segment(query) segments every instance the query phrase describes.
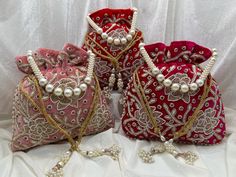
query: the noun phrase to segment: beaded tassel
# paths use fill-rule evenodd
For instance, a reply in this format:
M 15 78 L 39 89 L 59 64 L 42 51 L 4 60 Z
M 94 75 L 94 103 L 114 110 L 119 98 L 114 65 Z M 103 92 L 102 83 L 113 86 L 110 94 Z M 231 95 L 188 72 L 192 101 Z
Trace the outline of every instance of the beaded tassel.
M 112 72 L 109 78 L 109 87 L 112 91 L 114 86 L 114 85 L 116 81 L 115 70 L 113 67 Z
M 65 176 L 63 174 L 63 169 L 65 165 L 66 165 L 70 158 L 72 154 L 72 152 L 70 151 L 68 151 L 64 154 L 63 155 L 54 167 L 47 173 L 46 174 L 47 177 L 61 177 Z
M 113 145 L 109 148 L 101 149 L 97 149 L 93 151 L 85 151 L 80 149 L 76 150 L 83 156 L 87 158 L 94 158 L 105 155 L 110 157 L 114 160 L 119 160 L 119 154 L 121 151 L 120 147 L 116 145 Z M 63 169 L 69 160 L 72 154 L 72 152 L 71 151 L 67 151 L 60 159 L 54 167 L 47 173 L 46 174 L 47 177 L 62 177 L 64 176 Z
M 173 144 L 173 139 L 171 139 L 167 141 L 166 140 L 163 135 L 162 137 L 161 135 L 161 139 L 164 143 L 160 145 L 156 145 L 153 147 L 152 147 L 150 151 L 140 150 L 138 154 L 141 159 L 142 159 L 144 163 L 152 163 L 154 162 L 153 155 L 161 153 L 166 152 L 170 154 L 177 159 L 180 157 L 181 158 L 185 161 L 186 164 L 193 165 L 194 163 L 198 158 L 198 157 L 195 153 L 191 152 L 190 151 L 181 153 L 182 152 L 178 152 L 176 148 Z
M 123 91 L 124 84 L 122 78 L 121 73 L 118 74 L 118 79 L 117 83 L 118 91 L 121 92 Z

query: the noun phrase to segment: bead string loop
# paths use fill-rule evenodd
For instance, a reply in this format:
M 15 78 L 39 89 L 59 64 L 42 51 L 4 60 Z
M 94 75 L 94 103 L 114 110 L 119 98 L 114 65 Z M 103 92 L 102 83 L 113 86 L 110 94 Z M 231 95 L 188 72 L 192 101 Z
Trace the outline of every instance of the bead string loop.
M 107 43 L 117 45 L 126 45 L 129 40 L 130 42 L 135 34 L 135 31 L 137 18 L 138 10 L 136 8 L 132 8 L 133 12 L 132 23 L 131 21 L 131 26 L 127 35 L 122 37 L 123 38 L 114 38 L 108 35 L 107 31 L 103 31 L 103 29 L 96 24 L 91 18 L 89 14 L 87 17 L 87 20 L 90 25 L 97 33 L 101 35 L 102 39 L 103 39 L 107 41 Z
M 59 96 L 63 95 L 66 97 L 71 97 L 72 95 L 79 96 L 81 95 L 81 93 L 86 91 L 88 86 L 91 82 L 94 68 L 95 60 L 95 55 L 91 50 L 87 51 L 89 58 L 88 67 L 86 77 L 84 78 L 84 82 L 80 83 L 77 87 L 72 90 L 71 88 L 65 88 L 64 90 L 61 88 L 60 87 L 54 88 L 53 84 L 49 83 L 47 79 L 44 77 L 36 63 L 33 56 L 33 52 L 30 50 L 28 50 L 27 55 L 27 59 L 30 66 L 38 81 L 40 86 L 45 88 L 46 92 L 56 94 L 54 95 Z
M 172 83 L 172 81 L 168 78 L 167 78 L 162 74 L 160 69 L 156 66 L 155 65 L 144 47 L 145 43 L 141 43 L 139 44 L 140 52 L 148 66 L 151 70 L 151 72 L 156 78 L 159 83 L 163 83 L 165 87 L 170 87 L 172 91 L 176 92 L 179 91 L 183 93 L 186 93 L 190 91 L 194 91 L 198 90 L 198 88 L 203 86 L 212 68 L 216 61 L 217 54 L 217 50 L 216 49 L 212 49 L 212 55 L 209 62 L 208 63 L 202 72 L 200 76 L 196 81 L 189 84 Z

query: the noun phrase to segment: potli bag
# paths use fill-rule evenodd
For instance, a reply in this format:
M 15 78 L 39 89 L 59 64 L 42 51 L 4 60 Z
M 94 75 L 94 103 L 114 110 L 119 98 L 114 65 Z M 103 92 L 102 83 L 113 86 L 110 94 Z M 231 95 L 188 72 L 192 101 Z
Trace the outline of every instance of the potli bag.
M 35 52 L 29 51 L 27 56 L 22 56 L 16 57 L 18 69 L 27 74 L 20 82 L 15 93 L 13 105 L 13 136 L 11 146 L 13 151 L 26 150 L 35 146 L 57 142 L 67 138 L 71 145 L 71 149 L 63 155 L 63 156 L 53 169 L 46 176 L 51 176 L 55 175 L 59 176 L 63 175 L 62 169 L 70 157 L 73 151 L 78 151 L 83 155 L 89 157 L 96 157 L 102 155 L 109 155 L 115 159 L 118 157 L 119 149 L 116 145 L 108 149 L 92 151 L 81 151 L 78 146 L 81 140 L 83 135 L 88 135 L 98 133 L 113 127 L 113 120 L 107 105 L 106 100 L 102 93 L 98 82 L 96 76 L 93 76 L 93 72 L 95 55 L 90 51 L 87 53 L 82 49 L 70 44 L 66 44 L 62 52 L 48 49 L 40 49 Z M 84 67 L 88 62 L 88 68 Z M 77 136 L 77 140 L 73 139 Z
M 140 44 L 140 51 L 146 63 L 135 71 L 131 79 L 125 92 L 125 101 L 122 118 L 122 126 L 126 135 L 132 138 L 144 139 L 149 140 L 159 139 L 165 143 L 154 147 L 148 152 L 141 150 L 139 156 L 146 162 L 153 162 L 152 155 L 163 152 L 168 152 L 177 158 L 180 157 L 184 158 L 187 163 L 192 164 L 197 158 L 196 154 L 189 152 L 182 153 L 178 151 L 173 144 L 173 141 L 183 143 L 190 143 L 204 145 L 210 145 L 220 143 L 225 135 L 225 121 L 224 108 L 218 86 L 209 73 L 216 60 L 217 54 L 215 49 L 210 50 L 195 43 L 190 41 L 176 41 L 167 46 L 162 43 L 157 43 L 148 45 Z M 209 59 L 208 63 L 203 70 L 199 64 Z
M 101 88 L 107 91 L 107 97 L 110 98 L 110 94 L 108 92 L 114 89 L 118 89 L 119 92 L 122 92 L 123 88 L 127 85 L 128 81 L 132 74 L 132 73 L 137 66 L 140 65 L 140 55 L 138 45 L 143 39 L 142 32 L 137 29 L 136 28 L 137 12 L 137 8 L 129 9 L 112 9 L 106 8 L 97 11 L 87 16 L 87 19 L 90 26 L 89 30 L 86 36 L 83 48 L 86 50 L 92 50 L 96 56 L 95 65 L 95 72 L 97 76 L 101 86 Z

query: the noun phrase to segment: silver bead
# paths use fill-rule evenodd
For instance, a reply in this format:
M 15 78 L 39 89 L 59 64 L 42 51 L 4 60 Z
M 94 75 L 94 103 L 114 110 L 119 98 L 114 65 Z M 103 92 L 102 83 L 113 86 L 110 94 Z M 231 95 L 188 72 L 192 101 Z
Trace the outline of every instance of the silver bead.
M 88 86 L 84 83 L 83 83 L 79 86 L 82 91 L 86 91 L 87 87 Z
M 163 84 L 167 87 L 171 86 L 172 82 L 170 79 L 165 79 L 163 82 Z
M 107 33 L 103 32 L 101 36 L 102 36 L 103 39 L 107 39 L 108 35 Z
M 160 82 L 162 82 L 165 78 L 163 74 L 158 74 L 157 76 L 157 80 Z
M 113 38 L 112 37 L 108 37 L 107 40 L 108 43 L 112 43 L 113 42 Z
M 200 87 L 204 85 L 204 80 L 200 79 L 197 79 L 196 82 L 198 85 L 199 87 L 200 85 Z
M 180 85 L 176 83 L 173 83 L 171 87 L 171 90 L 174 91 L 178 91 L 180 87 Z
M 47 83 L 48 82 L 47 79 L 43 78 L 42 77 L 39 81 L 39 85 L 41 86 L 45 86 Z
M 189 91 L 189 88 L 187 84 L 183 84 L 182 86 L 181 84 L 181 92 L 185 93 Z
M 86 77 L 84 80 L 84 81 L 86 84 L 90 84 L 92 80 L 91 77 Z
M 116 45 L 120 45 L 120 39 L 119 38 L 115 38 L 114 41 L 115 46 Z
M 125 38 L 123 38 L 122 37 L 121 42 L 123 45 L 127 43 L 127 39 Z
M 52 84 L 47 84 L 45 89 L 46 89 L 47 92 L 50 93 L 53 91 L 54 87 Z
M 130 30 L 129 34 L 131 34 L 133 36 L 135 34 L 135 30 Z
M 191 83 L 190 86 L 190 90 L 195 91 L 198 89 L 198 85 L 195 83 Z
M 98 34 L 102 34 L 103 31 L 100 27 L 97 31 Z
M 61 96 L 63 92 L 64 91 L 60 88 L 58 87 L 54 90 L 54 94 L 57 96 Z
M 154 68 L 153 68 L 151 72 L 152 72 L 153 75 L 157 75 L 159 73 L 159 69 L 156 67 Z
M 126 38 L 127 38 L 128 41 L 131 41 L 132 39 L 132 35 L 131 34 L 127 34 Z
M 71 89 L 67 88 L 64 90 L 64 93 L 65 97 L 71 97 L 73 93 Z
M 74 95 L 79 96 L 81 93 L 82 92 L 80 88 L 76 88 L 73 90 L 74 94 Z

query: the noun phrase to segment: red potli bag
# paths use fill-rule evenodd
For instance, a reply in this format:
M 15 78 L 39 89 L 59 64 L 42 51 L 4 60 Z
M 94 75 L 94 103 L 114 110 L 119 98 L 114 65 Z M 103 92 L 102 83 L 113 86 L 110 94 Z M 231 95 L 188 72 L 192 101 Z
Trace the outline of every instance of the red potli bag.
M 122 127 L 126 135 L 132 138 L 151 140 L 159 139 L 165 143 L 154 147 L 153 147 L 150 152 L 140 151 L 139 156 L 146 162 L 153 162 L 152 155 L 166 151 L 176 157 L 183 157 L 187 163 L 192 164 L 197 158 L 195 154 L 189 152 L 183 153 L 178 152 L 172 143 L 173 141 L 181 143 L 190 143 L 202 145 L 210 145 L 220 143 L 225 135 L 225 117 L 223 104 L 217 83 L 209 73 L 216 60 L 217 54 L 215 49 L 210 50 L 195 43 L 190 41 L 174 41 L 168 46 L 162 43 L 157 43 L 148 45 L 140 44 L 140 49 L 146 64 L 137 68 L 132 77 L 125 92 L 125 100 L 122 118 Z M 208 60 L 208 63 L 203 70 L 199 64 Z
M 130 9 L 112 9 L 106 8 L 94 12 L 88 15 L 87 19 L 90 26 L 84 42 L 83 48 L 86 50 L 92 50 L 96 56 L 95 65 L 95 69 L 94 69 L 100 83 L 102 89 L 108 91 L 106 96 L 110 98 L 109 90 L 117 89 L 121 92 L 126 85 L 133 72 L 136 67 L 140 65 L 140 55 L 138 45 L 143 39 L 141 31 L 136 28 L 137 11 L 138 10 L 134 8 Z

